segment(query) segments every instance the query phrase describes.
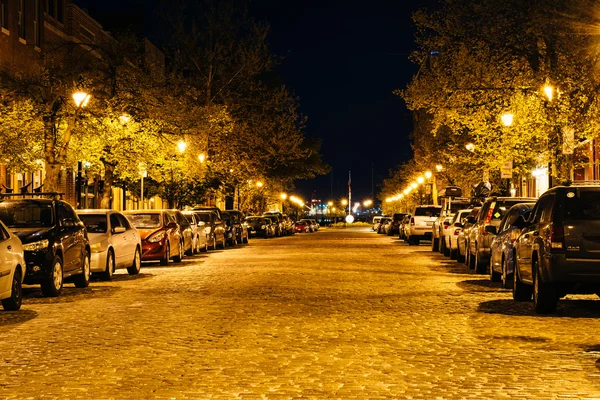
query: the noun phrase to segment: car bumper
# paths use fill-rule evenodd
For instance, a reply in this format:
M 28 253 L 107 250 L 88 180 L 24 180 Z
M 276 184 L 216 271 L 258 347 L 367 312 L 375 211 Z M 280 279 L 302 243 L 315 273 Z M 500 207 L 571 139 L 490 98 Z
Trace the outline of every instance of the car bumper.
M 143 240 L 142 245 L 142 250 L 141 261 L 153 261 L 162 259 L 165 257 L 166 247 L 165 242 L 161 241 L 160 242 L 152 243 Z
M 25 251 L 24 253 L 26 265 L 26 270 L 24 282 L 26 284 L 38 283 L 50 275 L 52 269 L 53 255 L 50 251 Z
M 596 259 L 567 258 L 565 254 L 555 254 L 545 257 L 544 264 L 545 279 L 550 282 L 565 282 L 600 283 L 600 260 Z
M 410 236 L 413 237 L 427 238 L 431 239 L 432 237 L 432 230 L 430 226 L 426 226 L 422 227 L 411 227 L 410 230 Z
M 94 252 L 91 254 L 90 261 L 90 266 L 91 272 L 102 272 L 105 270 L 106 266 L 107 250 L 105 251 L 98 252 Z

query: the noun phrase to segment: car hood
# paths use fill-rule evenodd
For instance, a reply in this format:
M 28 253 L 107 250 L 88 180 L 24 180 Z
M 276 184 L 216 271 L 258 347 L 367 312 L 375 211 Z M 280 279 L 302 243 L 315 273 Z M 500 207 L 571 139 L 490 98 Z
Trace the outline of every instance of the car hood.
M 14 228 L 10 231 L 18 236 L 23 244 L 31 243 L 45 239 L 46 239 L 50 236 L 49 231 L 50 233 L 51 228 L 20 228 L 16 231 Z
M 159 229 L 154 228 L 150 229 L 142 229 L 138 228 L 138 231 L 140 235 L 141 240 L 144 240 L 149 236 L 156 232 L 163 230 L 162 228 L 157 228 Z

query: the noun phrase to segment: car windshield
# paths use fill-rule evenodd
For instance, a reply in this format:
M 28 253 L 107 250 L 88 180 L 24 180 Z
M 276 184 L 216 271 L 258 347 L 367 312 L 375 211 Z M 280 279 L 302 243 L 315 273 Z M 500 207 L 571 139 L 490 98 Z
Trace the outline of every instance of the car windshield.
M 579 194 L 575 191 L 567 191 L 565 199 L 565 219 L 572 220 L 600 220 L 600 191 L 578 190 Z
M 205 222 L 210 222 L 210 213 L 196 213 L 196 216 L 198 220 Z
M 135 214 L 128 214 L 127 217 L 135 227 L 139 229 L 158 228 L 161 226 L 161 215 L 156 213 L 137 213 Z
M 439 217 L 440 213 L 440 208 L 432 207 L 417 207 L 415 211 L 414 217 L 415 216 L 416 216 L 437 217 Z
M 90 233 L 107 233 L 107 216 L 104 214 L 79 214 L 80 219 L 82 220 L 89 234 Z
M 7 227 L 14 228 L 36 228 L 51 227 L 53 224 L 53 216 L 51 204 L 44 204 L 25 202 L 12 202 L 8 203 L 0 203 L 0 219 Z

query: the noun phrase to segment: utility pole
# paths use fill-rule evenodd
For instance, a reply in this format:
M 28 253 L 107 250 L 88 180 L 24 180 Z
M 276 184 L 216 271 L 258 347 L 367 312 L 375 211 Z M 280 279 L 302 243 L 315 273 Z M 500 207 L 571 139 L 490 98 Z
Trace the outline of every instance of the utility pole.
M 352 202 L 351 199 L 351 171 L 349 171 L 348 188 L 348 215 L 352 214 L 351 213 Z

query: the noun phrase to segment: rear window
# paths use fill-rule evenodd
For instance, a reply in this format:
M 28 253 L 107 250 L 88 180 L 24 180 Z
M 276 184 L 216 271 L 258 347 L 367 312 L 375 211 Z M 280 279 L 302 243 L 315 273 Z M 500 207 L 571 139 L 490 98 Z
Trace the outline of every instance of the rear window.
M 439 217 L 441 208 L 435 207 L 417 207 L 415 211 L 414 216 Z
M 496 202 L 493 213 L 492 214 L 492 220 L 501 220 L 507 212 L 511 207 L 517 204 L 523 203 L 523 200 L 516 201 L 505 200 Z
M 580 190 L 568 190 L 565 195 L 565 208 L 564 206 L 565 219 L 572 220 L 600 220 L 600 191 Z
M 89 234 L 90 233 L 107 233 L 107 219 L 105 214 L 80 214 L 79 217 L 83 222 Z
M 156 213 L 140 213 L 138 214 L 128 214 L 126 215 L 129 220 L 133 226 L 139 229 L 148 229 L 159 228 L 161 225 L 161 215 Z
M 49 227 L 53 226 L 52 206 L 49 204 L 41 204 L 33 202 L 7 202 L 0 204 L 0 218 L 8 228 L 36 228 Z

